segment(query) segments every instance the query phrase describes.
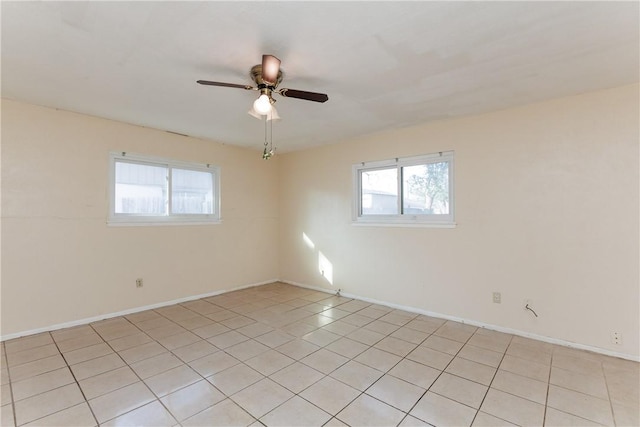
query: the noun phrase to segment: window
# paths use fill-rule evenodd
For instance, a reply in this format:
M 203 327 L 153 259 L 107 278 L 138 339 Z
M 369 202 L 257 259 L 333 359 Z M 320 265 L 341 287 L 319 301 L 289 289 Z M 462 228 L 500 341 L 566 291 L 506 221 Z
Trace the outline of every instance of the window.
M 123 153 L 110 153 L 110 204 L 109 223 L 118 224 L 205 223 L 219 222 L 219 170 L 216 166 L 193 164 Z
M 353 166 L 354 192 L 356 196 L 354 202 L 354 219 L 356 223 L 381 225 L 392 224 L 404 224 L 454 226 L 453 169 L 453 152 L 443 152 L 429 155 L 358 164 Z

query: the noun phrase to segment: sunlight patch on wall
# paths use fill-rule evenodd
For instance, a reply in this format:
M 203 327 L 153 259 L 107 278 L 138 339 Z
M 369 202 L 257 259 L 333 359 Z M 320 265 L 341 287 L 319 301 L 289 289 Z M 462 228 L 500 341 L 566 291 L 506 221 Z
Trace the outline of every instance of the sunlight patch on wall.
M 319 252 L 318 258 L 319 262 L 319 269 L 320 273 L 329 283 L 329 284 L 333 285 L 333 267 L 331 262 L 326 258 L 322 252 Z

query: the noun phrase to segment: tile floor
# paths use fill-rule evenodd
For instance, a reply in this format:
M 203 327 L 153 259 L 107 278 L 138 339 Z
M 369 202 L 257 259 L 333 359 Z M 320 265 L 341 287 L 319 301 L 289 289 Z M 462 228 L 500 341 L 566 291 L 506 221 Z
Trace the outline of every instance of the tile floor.
M 275 283 L 72 328 L 7 341 L 1 344 L 1 426 L 60 426 L 237 426 L 402 426 L 602 425 L 639 426 L 639 364 L 380 306 L 279 283 Z

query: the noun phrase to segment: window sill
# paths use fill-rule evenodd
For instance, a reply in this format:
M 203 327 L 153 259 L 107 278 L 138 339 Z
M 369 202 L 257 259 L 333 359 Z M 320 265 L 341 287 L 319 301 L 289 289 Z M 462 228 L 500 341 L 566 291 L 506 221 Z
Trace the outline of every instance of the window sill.
M 411 221 L 401 222 L 400 221 L 396 222 L 370 221 L 361 220 L 359 221 L 353 221 L 352 224 L 353 226 L 386 227 L 398 227 L 421 228 L 456 228 L 458 223 L 430 222 L 415 222 Z
M 167 221 L 107 221 L 107 226 L 112 227 L 119 227 L 142 226 L 191 226 L 214 225 L 218 225 L 222 223 L 222 220 L 206 221 L 181 221 L 177 220 Z

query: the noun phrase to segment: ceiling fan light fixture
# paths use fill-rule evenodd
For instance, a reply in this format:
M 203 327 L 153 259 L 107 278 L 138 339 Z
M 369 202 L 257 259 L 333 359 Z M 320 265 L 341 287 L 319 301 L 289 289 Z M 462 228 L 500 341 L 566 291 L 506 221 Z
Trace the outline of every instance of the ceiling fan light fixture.
M 262 93 L 253 104 L 253 110 L 260 115 L 266 115 L 270 112 L 272 108 L 271 101 L 270 97 L 266 94 Z

